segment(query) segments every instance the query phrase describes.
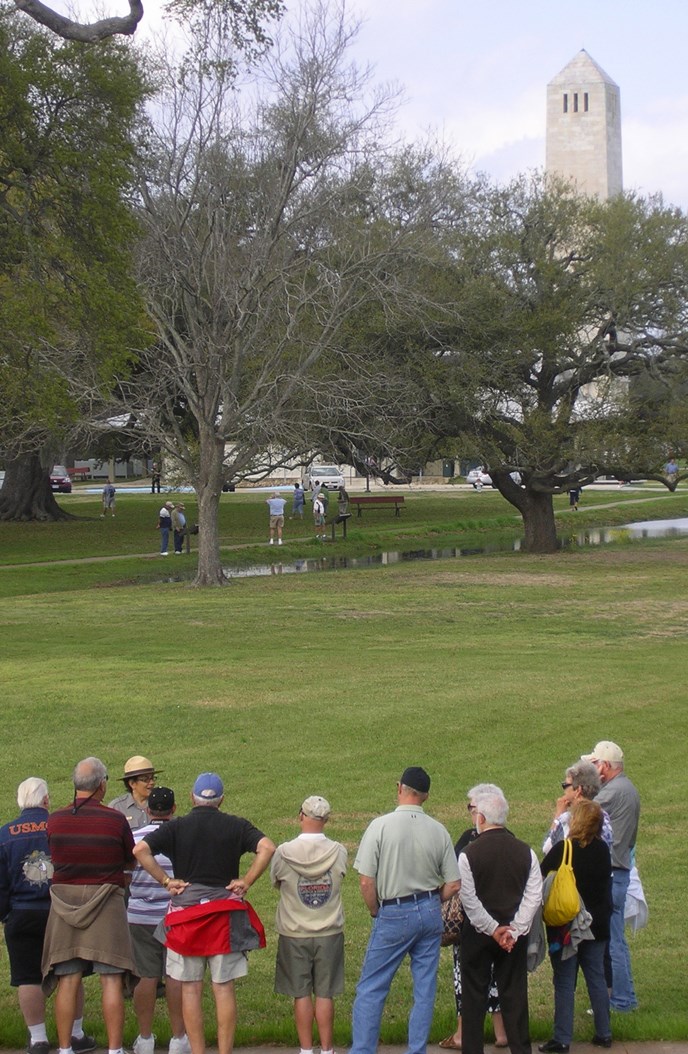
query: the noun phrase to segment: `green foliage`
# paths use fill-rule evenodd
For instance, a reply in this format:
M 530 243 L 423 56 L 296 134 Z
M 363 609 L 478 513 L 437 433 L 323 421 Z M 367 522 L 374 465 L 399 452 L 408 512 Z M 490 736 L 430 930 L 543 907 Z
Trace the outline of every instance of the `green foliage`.
M 78 377 L 81 392 L 90 385 L 92 394 L 117 371 L 125 370 L 131 347 L 142 342 L 142 310 L 131 274 L 129 255 L 136 228 L 129 202 L 136 158 L 136 121 L 146 85 L 131 51 L 119 44 L 93 47 L 57 42 L 53 36 L 13 19 L 0 20 L 0 122 L 4 130 L 0 151 L 0 383 L 7 396 L 0 412 L 5 450 L 38 445 L 49 437 L 58 438 L 77 422 L 84 411 L 71 380 Z

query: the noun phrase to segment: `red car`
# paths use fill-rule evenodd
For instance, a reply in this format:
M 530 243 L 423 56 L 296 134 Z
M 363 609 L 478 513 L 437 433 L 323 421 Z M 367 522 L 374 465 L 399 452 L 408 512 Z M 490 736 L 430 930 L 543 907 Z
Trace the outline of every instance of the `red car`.
M 66 468 L 60 465 L 54 465 L 50 475 L 50 481 L 52 492 L 68 493 L 72 493 L 72 482 Z

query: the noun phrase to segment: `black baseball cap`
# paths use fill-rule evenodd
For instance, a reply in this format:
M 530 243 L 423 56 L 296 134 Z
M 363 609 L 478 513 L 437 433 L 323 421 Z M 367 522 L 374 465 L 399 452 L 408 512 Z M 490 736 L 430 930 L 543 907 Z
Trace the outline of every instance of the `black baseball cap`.
M 428 793 L 430 788 L 430 777 L 424 769 L 416 766 L 412 766 L 405 769 L 400 779 L 400 783 L 420 793 Z
M 163 814 L 171 811 L 175 804 L 175 798 L 173 790 L 167 787 L 157 786 L 152 789 L 148 801 L 148 808 L 151 813 L 159 813 Z

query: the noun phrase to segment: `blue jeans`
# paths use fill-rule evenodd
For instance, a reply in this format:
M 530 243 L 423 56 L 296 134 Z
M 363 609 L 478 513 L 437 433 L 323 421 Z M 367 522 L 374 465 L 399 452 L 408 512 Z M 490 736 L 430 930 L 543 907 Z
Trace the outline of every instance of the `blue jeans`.
M 374 921 L 353 1006 L 353 1038 L 350 1054 L 376 1054 L 383 1008 L 393 979 L 405 956 L 409 954 L 413 985 L 413 1004 L 409 1017 L 407 1054 L 425 1054 L 434 1011 L 442 925 L 439 895 L 418 901 L 381 906 Z
M 633 982 L 629 950 L 625 936 L 625 902 L 631 874 L 628 870 L 614 869 L 612 873 L 612 893 L 613 907 L 610 923 L 610 934 L 609 949 L 612 967 L 612 986 L 611 1005 L 614 1010 L 627 1011 L 635 1009 L 638 1005 Z
M 595 1034 L 603 1038 L 611 1037 L 609 998 L 604 969 L 604 959 L 606 947 L 606 940 L 584 940 L 578 944 L 577 953 L 563 961 L 560 950 L 551 955 L 555 993 L 554 1040 L 559 1043 L 569 1045 L 573 1037 L 574 1003 L 577 976 L 579 965 L 583 971 L 594 1017 Z
M 160 528 L 160 534 L 161 546 L 160 550 L 162 554 L 168 551 L 169 537 L 170 529 L 167 525 Z

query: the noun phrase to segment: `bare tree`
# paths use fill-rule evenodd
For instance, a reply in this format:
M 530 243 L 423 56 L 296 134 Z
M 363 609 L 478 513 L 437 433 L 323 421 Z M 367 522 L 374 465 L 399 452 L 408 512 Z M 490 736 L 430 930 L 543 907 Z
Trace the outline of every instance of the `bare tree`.
M 223 481 L 246 472 L 264 451 L 302 449 L 315 417 L 325 415 L 334 380 L 340 395 L 355 366 L 353 324 L 371 304 L 382 315 L 414 310 L 415 262 L 430 251 L 432 228 L 444 204 L 440 163 L 433 170 L 425 154 L 400 156 L 382 147 L 393 101 L 387 91 L 370 90 L 367 75 L 347 60 L 347 49 L 356 29 L 340 7 L 315 6 L 297 25 L 285 30 L 239 94 L 223 63 L 222 41 L 196 68 L 168 69 L 166 90 L 156 113 L 151 163 L 141 187 L 143 236 L 137 268 L 156 336 L 155 346 L 141 353 L 135 382 L 124 395 L 147 433 L 180 467 L 197 492 L 200 522 L 198 585 L 222 583 L 217 513 Z

